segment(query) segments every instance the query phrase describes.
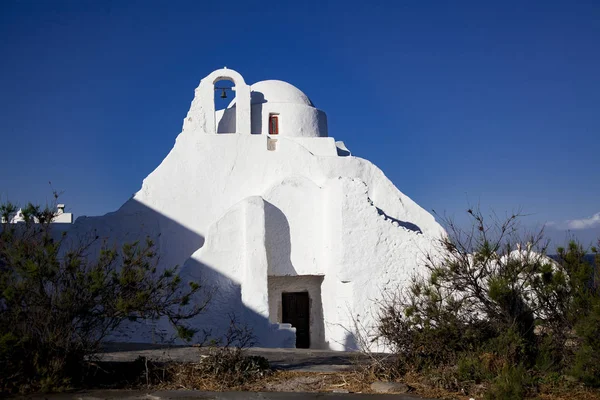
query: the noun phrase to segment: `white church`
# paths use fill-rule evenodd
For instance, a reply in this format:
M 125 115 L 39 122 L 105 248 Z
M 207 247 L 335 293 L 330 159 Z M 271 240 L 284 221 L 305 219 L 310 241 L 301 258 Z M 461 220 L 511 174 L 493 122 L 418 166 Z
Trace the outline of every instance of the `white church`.
M 231 313 L 253 328 L 259 346 L 349 350 L 357 349 L 357 336 L 373 328 L 377 302 L 385 292 L 405 283 L 423 265 L 420 261 L 443 231 L 433 216 L 397 189 L 378 167 L 366 160 L 352 155 L 344 145 L 329 135 L 326 114 L 315 107 L 307 95 L 289 83 L 276 80 L 262 81 L 249 86 L 235 70 L 225 68 L 213 72 L 201 80 L 173 148 L 159 166 L 144 179 L 141 189 L 117 211 L 103 216 L 78 218 L 71 229 L 83 232 L 95 229 L 100 236 L 119 244 L 148 236 L 155 240 L 162 267 L 179 265 L 182 276 L 217 290 L 205 313 L 190 323 L 197 328 L 212 328 L 213 332 L 225 331 Z M 156 342 L 170 333 L 168 324 L 127 326 L 114 340 L 137 342 Z M 234 98 L 226 109 L 215 110 L 215 91 L 222 80 L 232 81 Z

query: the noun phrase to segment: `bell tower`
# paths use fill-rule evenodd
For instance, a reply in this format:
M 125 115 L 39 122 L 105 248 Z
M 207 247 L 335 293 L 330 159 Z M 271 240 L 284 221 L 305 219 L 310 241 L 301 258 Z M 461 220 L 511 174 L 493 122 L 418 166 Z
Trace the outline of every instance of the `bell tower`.
M 236 113 L 236 117 L 235 132 L 227 132 L 227 133 L 250 134 L 251 130 L 250 86 L 246 84 L 244 78 L 237 72 L 231 69 L 223 68 L 213 72 L 203 79 L 201 81 L 196 91 L 196 96 L 200 101 L 199 110 L 202 115 L 200 117 L 204 122 L 204 131 L 208 134 L 217 134 L 217 125 L 215 115 L 215 109 L 214 96 L 215 86 L 219 81 L 228 80 L 234 83 L 232 89 L 235 93 Z

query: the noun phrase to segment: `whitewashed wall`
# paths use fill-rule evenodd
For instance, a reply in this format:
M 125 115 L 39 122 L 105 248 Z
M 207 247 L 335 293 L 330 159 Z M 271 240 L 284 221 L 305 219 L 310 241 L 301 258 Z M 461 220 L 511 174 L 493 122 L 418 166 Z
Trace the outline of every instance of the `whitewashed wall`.
M 317 110 L 312 123 L 297 121 L 301 126 L 289 136 L 283 133 L 277 137 L 276 146 L 268 146 L 269 135 L 252 134 L 244 129 L 234 134 L 207 133 L 207 110 L 212 112 L 198 96 L 209 93 L 207 83 L 222 76 L 222 70 L 201 84 L 173 148 L 159 166 L 144 179 L 141 189 L 117 211 L 101 217 L 79 218 L 72 228 L 78 233 L 94 232 L 114 243 L 121 243 L 148 235 L 157 242 L 162 267 L 180 265 L 185 279 L 197 279 L 218 290 L 207 313 L 193 322 L 200 328 L 212 327 L 216 332 L 225 328 L 227 313 L 234 312 L 254 326 L 262 346 L 293 346 L 293 330 L 277 325 L 276 307 L 273 303 L 285 285 L 298 286 L 287 278 L 269 282 L 269 277 L 322 276 L 318 309 L 324 320 L 315 333 L 314 346 L 339 350 L 356 348 L 355 321 L 372 328 L 375 303 L 383 291 L 405 284 L 410 275 L 421 268 L 420 260 L 443 230 L 433 217 L 395 187 L 377 167 L 367 160 L 352 156 L 339 157 L 334 138 L 306 136 L 328 136 L 321 124 L 326 123 Z M 118 337 L 122 340 L 139 341 L 157 340 L 152 330 L 169 331 L 169 327 L 162 321 L 158 326 L 125 329 Z M 304 102 L 295 109 L 311 107 L 298 93 L 290 89 L 278 99 Z M 268 93 L 277 83 L 262 87 L 265 97 L 279 98 Z M 263 110 L 283 104 L 262 104 Z M 317 289 L 312 286 L 306 289 L 316 297 Z M 236 84 L 244 87 L 238 77 Z M 277 292 L 269 294 L 269 287 Z

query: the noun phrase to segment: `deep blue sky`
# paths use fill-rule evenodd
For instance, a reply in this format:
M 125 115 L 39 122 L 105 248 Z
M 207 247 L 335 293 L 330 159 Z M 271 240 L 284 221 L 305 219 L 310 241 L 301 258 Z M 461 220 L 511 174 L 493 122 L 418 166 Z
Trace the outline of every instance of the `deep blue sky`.
M 372 160 L 401 190 L 427 209 L 462 217 L 469 203 L 479 203 L 500 213 L 520 208 L 529 214 L 528 225 L 554 221 L 554 227 L 566 227 L 567 220 L 586 219 L 600 211 L 600 2 L 554 1 L 440 2 L 418 1 L 302 1 L 296 2 L 216 1 L 60 1 L 4 0 L 0 2 L 0 132 L 3 151 L 0 173 L 0 200 L 44 202 L 51 197 L 48 182 L 64 193 L 61 199 L 75 215 L 95 215 L 114 210 L 140 188 L 142 179 L 159 164 L 173 145 L 200 78 L 225 65 L 240 72 L 249 83 L 267 79 L 282 79 L 299 87 L 328 115 L 330 135 L 345 142 L 354 154 Z M 600 233 L 600 217 L 589 222 L 590 229 L 575 231 L 586 240 Z

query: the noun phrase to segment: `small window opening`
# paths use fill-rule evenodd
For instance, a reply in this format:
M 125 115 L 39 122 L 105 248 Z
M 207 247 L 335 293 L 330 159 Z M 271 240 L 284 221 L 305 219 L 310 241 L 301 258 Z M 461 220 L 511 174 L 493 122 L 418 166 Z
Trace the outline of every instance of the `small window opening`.
M 275 135 L 279 134 L 278 119 L 278 115 L 270 114 L 269 119 L 269 134 L 274 135 Z

